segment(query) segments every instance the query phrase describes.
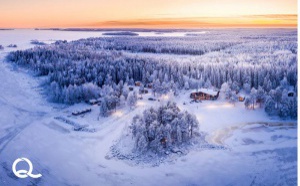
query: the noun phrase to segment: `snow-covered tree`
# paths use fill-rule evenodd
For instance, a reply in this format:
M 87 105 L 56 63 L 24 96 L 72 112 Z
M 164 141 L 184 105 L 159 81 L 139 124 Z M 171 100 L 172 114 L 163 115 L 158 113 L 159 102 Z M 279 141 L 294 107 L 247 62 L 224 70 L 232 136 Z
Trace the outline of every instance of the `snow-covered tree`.
M 252 109 L 254 110 L 255 105 L 257 100 L 257 90 L 254 88 L 252 88 L 250 94 L 249 98 L 251 105 Z
M 130 92 L 127 99 L 127 103 L 131 110 L 132 109 L 135 107 L 135 106 L 137 102 L 137 94 L 134 90 L 133 92 Z
M 244 103 L 245 107 L 248 109 L 252 106 L 252 102 L 250 98 L 248 97 L 246 97 Z
M 121 95 L 119 99 L 120 99 L 120 105 L 125 105 L 126 104 L 126 100 L 125 96 Z
M 276 114 L 277 111 L 276 110 L 275 104 L 276 106 L 276 104 L 274 100 L 271 96 L 268 96 L 265 103 L 265 110 L 267 114 L 272 115 Z
M 284 77 L 280 82 L 280 84 L 281 88 L 286 89 L 289 87 L 289 84 L 287 80 L 287 77 Z
M 109 111 L 116 110 L 116 108 L 119 102 L 120 102 L 119 98 L 115 95 L 110 95 L 112 96 L 106 96 L 106 100 L 107 106 Z
M 199 123 L 195 116 L 187 112 L 181 112 L 175 103 L 169 102 L 164 105 L 162 105 L 157 109 L 151 108 L 144 111 L 142 116 L 138 115 L 133 118 L 131 126 L 130 126 L 133 138 L 135 141 L 135 150 L 140 152 L 144 152 L 150 150 L 156 153 L 161 153 L 170 148 L 179 146 L 183 144 L 189 144 L 189 140 L 195 139 L 200 136 L 199 129 Z
M 264 103 L 266 98 L 266 96 L 265 92 L 261 86 L 259 86 L 257 91 L 256 94 L 256 102 L 260 104 L 259 105 L 261 108 Z
M 188 81 L 186 81 L 184 85 L 185 90 L 189 90 L 190 88 Z
M 104 117 L 107 117 L 108 115 L 108 111 L 109 109 L 108 108 L 106 99 L 105 98 L 101 100 L 100 109 L 100 115 Z
M 225 95 L 225 99 L 229 99 L 231 95 L 232 91 L 227 82 L 226 82 L 222 84 L 221 89 L 220 88 L 221 93 Z
M 235 105 L 235 104 L 238 100 L 238 96 L 234 93 L 231 93 L 229 100 L 230 103 L 234 105 Z
M 250 93 L 251 89 L 251 87 L 249 83 L 245 83 L 243 86 L 243 90 L 244 89 L 246 93 Z

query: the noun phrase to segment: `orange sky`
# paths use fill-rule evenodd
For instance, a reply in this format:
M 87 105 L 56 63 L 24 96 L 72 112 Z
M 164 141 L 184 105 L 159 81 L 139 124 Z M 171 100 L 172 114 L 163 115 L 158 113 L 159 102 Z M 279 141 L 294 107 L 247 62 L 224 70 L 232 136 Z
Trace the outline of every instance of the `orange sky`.
M 99 27 L 120 28 L 124 27 L 129 28 L 185 28 L 230 27 L 297 27 L 297 0 L 198 0 L 0 0 L 0 28 L 27 28 L 68 27 Z

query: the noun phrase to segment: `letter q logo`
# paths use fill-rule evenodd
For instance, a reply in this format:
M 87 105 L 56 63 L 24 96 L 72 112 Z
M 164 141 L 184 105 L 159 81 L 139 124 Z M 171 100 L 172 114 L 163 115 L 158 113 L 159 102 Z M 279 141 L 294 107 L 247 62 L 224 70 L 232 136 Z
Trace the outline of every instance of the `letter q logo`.
M 15 160 L 12 166 L 12 170 L 15 175 L 20 178 L 27 178 L 28 176 L 32 178 L 38 178 L 42 176 L 41 174 L 32 174 L 33 168 L 32 162 L 29 159 L 25 158 L 19 158 Z M 22 162 L 20 161 L 24 161 L 29 165 L 29 169 L 28 171 L 26 170 L 20 170 L 16 171 L 16 167 L 19 162 Z

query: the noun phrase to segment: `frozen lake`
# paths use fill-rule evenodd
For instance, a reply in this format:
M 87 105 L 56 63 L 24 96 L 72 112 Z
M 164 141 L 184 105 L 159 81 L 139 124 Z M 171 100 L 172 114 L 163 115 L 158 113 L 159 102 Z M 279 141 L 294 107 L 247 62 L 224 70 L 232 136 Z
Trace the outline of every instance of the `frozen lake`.
M 19 45 L 17 49 L 24 49 L 28 48 L 32 46 L 33 47 L 35 45 L 30 44 L 31 40 L 38 40 L 47 43 L 52 43 L 56 41 L 57 40 L 65 40 L 70 41 L 79 39 L 84 38 L 95 37 L 99 37 L 103 34 L 99 32 L 85 32 L 61 31 L 45 30 L 23 29 L 17 29 L 13 30 L 0 30 L 0 45 L 4 46 L 4 51 L 9 51 L 14 50 L 16 49 L 5 47 L 10 44 L 15 44 Z
M 17 29 L 13 30 L 0 30 L 0 45 L 4 46 L 4 51 L 11 51 L 16 49 L 6 47 L 11 44 L 17 44 L 19 49 L 25 49 L 35 45 L 30 44 L 31 40 L 36 40 L 41 41 L 45 43 L 52 43 L 58 40 L 65 40 L 70 41 L 75 40 L 92 37 L 114 37 L 109 35 L 101 35 L 105 33 L 111 33 L 106 31 L 67 31 L 45 30 L 23 29 Z M 145 37 L 149 37 L 153 36 L 158 37 L 184 37 L 187 32 L 151 32 L 133 32 L 139 34 L 139 36 L 126 36 L 129 37 L 138 37 L 140 36 Z M 203 32 L 191 32 L 194 34 L 205 34 L 204 30 Z

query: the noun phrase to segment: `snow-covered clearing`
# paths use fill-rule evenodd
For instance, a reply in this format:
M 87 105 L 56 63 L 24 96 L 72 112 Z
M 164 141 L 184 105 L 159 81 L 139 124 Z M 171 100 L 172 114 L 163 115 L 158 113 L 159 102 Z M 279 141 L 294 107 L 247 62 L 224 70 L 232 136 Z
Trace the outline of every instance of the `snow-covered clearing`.
M 22 69 L 2 62 L 8 48 L 0 54 L 0 83 L 0 185 L 153 185 L 157 184 L 164 185 L 295 185 L 297 168 L 297 128 L 296 121 L 282 121 L 278 119 L 268 117 L 262 109 L 248 110 L 244 109 L 244 104 L 239 102 L 234 106 L 223 100 L 211 101 L 203 101 L 199 103 L 190 103 L 189 92 L 181 92 L 180 97 L 170 98 L 166 96 L 160 98 L 161 102 L 147 100 L 153 96 L 149 93 L 139 100 L 135 109 L 131 110 L 126 106 L 120 107 L 108 117 L 98 119 L 99 107 L 81 103 L 70 106 L 48 103 L 41 93 L 38 80 L 29 75 Z M 134 115 L 142 113 L 145 108 L 155 106 L 170 99 L 175 101 L 180 108 L 195 114 L 200 123 L 200 130 L 208 133 L 207 140 L 211 144 L 224 145 L 227 149 L 203 149 L 191 151 L 186 155 L 175 157 L 155 167 L 146 164 L 136 165 L 107 156 L 111 147 L 127 130 Z M 69 40 L 87 37 L 90 32 L 83 36 L 77 33 L 48 31 L 46 36 L 32 37 L 39 31 L 33 31 L 32 35 L 24 37 L 19 44 L 15 38 L 10 38 L 0 44 L 8 44 L 15 43 L 24 48 L 33 47 L 29 44 L 31 39 L 37 39 L 44 40 L 69 38 Z M 42 173 L 42 177 L 38 179 L 17 179 L 10 169 L 13 161 L 20 157 L 26 157 L 33 162 L 34 169 L 33 173 Z M 72 126 L 54 118 L 62 117 L 75 122 L 90 129 L 95 129 L 97 132 L 74 131 Z M 93 112 L 78 116 L 72 116 L 71 113 L 82 108 L 91 108 Z M 72 38 L 67 34 L 76 35 Z M 20 167 L 27 167 L 20 163 Z

